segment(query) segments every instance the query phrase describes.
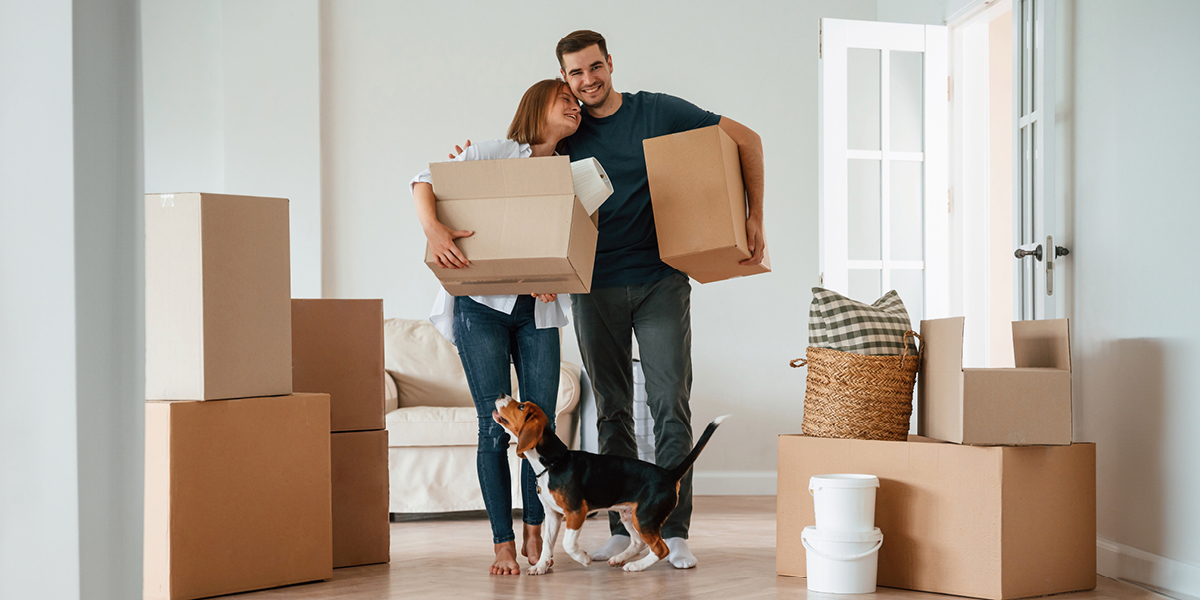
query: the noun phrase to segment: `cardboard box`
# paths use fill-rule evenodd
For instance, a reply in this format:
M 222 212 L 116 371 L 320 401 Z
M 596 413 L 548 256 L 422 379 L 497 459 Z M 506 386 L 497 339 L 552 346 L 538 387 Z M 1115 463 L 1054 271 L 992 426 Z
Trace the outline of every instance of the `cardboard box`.
M 643 144 L 660 255 L 663 261 L 701 283 L 706 283 L 770 271 L 769 257 L 758 266 L 741 266 L 738 262 L 751 257 L 746 236 L 746 203 L 737 144 L 717 125 L 645 140 Z
M 331 433 L 333 568 L 390 562 L 390 536 L 387 440 L 387 430 L 338 433 Z
M 587 213 L 574 191 L 570 159 L 565 156 L 535 158 L 432 163 L 430 167 L 438 220 L 452 229 L 475 231 L 473 236 L 457 240 L 458 246 L 472 264 L 466 269 L 450 269 L 438 267 L 428 246 L 424 260 L 451 295 L 523 294 L 528 293 L 588 293 L 590 289 L 597 237 L 597 221 Z
M 288 203 L 287 199 L 191 193 L 147 195 L 145 200 L 146 398 L 153 400 L 206 400 L 291 394 L 290 256 Z
M 986 445 L 1065 445 L 1072 443 L 1071 372 L 1068 320 L 1018 321 L 1013 323 L 1013 342 L 1016 368 L 962 368 L 964 318 L 958 317 L 921 322 L 921 333 L 924 343 L 923 358 L 918 384 L 918 429 L 923 436 L 956 443 Z
M 806 576 L 805 553 L 800 537 L 804 527 L 815 524 L 813 499 L 807 488 L 811 476 L 830 473 L 863 473 L 879 476 L 874 519 L 885 537 L 879 555 L 878 584 L 882 586 L 998 600 L 1094 589 L 1096 582 L 1096 522 L 1095 445 L 995 447 L 966 446 L 913 437 L 907 442 L 834 439 L 780 435 L 777 522 L 777 572 L 782 575 Z
M 299 392 L 326 393 L 330 395 L 330 417 L 331 431 L 377 430 L 385 427 L 385 387 L 383 325 L 383 300 L 293 299 L 291 304 L 292 332 L 292 388 Z
M 146 409 L 144 567 L 144 599 L 184 600 L 332 578 L 329 404 L 325 394 L 297 394 L 293 395 L 206 402 L 147 402 Z

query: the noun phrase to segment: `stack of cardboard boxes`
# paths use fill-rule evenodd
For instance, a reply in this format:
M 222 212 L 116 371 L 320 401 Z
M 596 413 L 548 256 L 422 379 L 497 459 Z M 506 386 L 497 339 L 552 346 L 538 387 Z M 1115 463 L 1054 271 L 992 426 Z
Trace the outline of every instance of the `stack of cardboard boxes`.
M 300 391 L 320 391 L 330 394 L 330 432 L 332 492 L 333 568 L 388 562 L 390 553 L 388 500 L 387 437 L 384 419 L 385 404 L 383 308 L 381 300 L 294 299 L 291 303 L 293 388 Z
M 291 300 L 288 200 L 284 199 L 194 193 L 148 195 L 146 201 L 146 445 L 144 549 L 144 599 L 183 600 L 328 579 L 334 567 L 388 561 L 386 434 L 384 428 L 382 301 Z
M 144 598 L 171 600 L 190 599 L 323 579 L 332 577 L 329 398 L 327 394 L 293 394 L 288 200 L 204 194 L 164 194 L 146 196 L 146 413 L 144 563 Z
M 806 489 L 811 476 L 828 473 L 869 473 L 881 479 L 876 502 L 876 523 L 886 537 L 879 555 L 878 583 L 882 586 L 1000 600 L 1092 589 L 1096 581 L 1095 444 L 1072 444 L 1069 331 L 1066 320 L 1013 323 L 1015 369 L 963 369 L 962 364 L 963 318 L 922 321 L 925 349 L 918 385 L 919 428 L 924 437 L 913 436 L 906 442 L 829 439 L 787 434 L 779 438 L 777 573 L 805 577 L 805 556 L 800 537 L 803 527 L 814 524 L 813 501 Z

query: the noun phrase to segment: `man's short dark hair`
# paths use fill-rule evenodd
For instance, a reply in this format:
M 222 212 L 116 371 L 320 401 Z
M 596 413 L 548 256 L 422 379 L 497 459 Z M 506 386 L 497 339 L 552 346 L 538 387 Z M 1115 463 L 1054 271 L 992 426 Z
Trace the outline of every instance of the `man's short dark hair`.
M 598 45 L 601 53 L 604 57 L 608 57 L 605 38 L 600 34 L 594 31 L 588 30 L 579 30 L 571 33 L 561 39 L 558 43 L 556 49 L 556 54 L 561 68 L 563 65 L 563 55 L 579 52 L 593 45 Z

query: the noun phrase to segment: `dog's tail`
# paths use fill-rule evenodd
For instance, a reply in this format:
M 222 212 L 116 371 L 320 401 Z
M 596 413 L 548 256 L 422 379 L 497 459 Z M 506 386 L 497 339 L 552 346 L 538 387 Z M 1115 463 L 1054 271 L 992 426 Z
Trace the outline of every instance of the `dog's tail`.
M 679 481 L 686 474 L 700 454 L 720 424 L 731 415 L 723 415 L 718 417 L 708 425 L 695 446 L 679 465 L 669 471 L 675 481 Z

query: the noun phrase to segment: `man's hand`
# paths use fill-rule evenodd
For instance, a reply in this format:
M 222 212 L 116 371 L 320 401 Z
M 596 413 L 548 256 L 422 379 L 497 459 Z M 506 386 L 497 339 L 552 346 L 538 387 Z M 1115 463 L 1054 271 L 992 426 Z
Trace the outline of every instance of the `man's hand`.
M 468 138 L 464 146 L 455 146 L 455 152 L 448 155 L 450 159 L 454 159 L 458 157 L 457 156 L 462 154 L 465 150 L 471 146 L 471 142 Z
M 530 294 L 538 300 L 544 303 L 549 303 L 555 301 L 557 294 L 538 294 Z
M 752 253 L 752 257 L 739 262 L 740 265 L 749 266 L 760 265 L 764 259 L 766 244 L 762 216 L 756 217 L 752 216 L 747 218 L 746 225 L 746 232 L 749 249 Z
M 439 222 L 435 222 L 425 230 L 435 261 L 442 268 L 466 268 L 471 264 L 455 243 L 456 239 L 472 236 L 474 232 L 465 230 L 452 230 Z

